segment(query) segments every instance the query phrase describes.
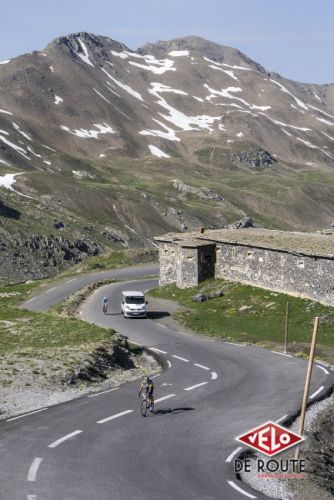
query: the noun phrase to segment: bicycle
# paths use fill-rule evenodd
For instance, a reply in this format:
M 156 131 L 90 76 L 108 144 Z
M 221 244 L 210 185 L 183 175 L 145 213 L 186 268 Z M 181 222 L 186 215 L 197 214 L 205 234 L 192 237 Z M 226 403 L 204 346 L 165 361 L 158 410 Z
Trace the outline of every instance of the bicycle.
M 103 304 L 102 309 L 103 312 L 106 316 L 107 312 L 108 306 L 107 304 Z
M 154 400 L 152 396 L 152 401 L 148 399 L 146 394 L 144 393 L 142 393 L 142 398 L 143 398 L 141 402 L 141 415 L 144 417 L 146 417 L 147 411 L 149 408 L 153 413 L 154 405 Z

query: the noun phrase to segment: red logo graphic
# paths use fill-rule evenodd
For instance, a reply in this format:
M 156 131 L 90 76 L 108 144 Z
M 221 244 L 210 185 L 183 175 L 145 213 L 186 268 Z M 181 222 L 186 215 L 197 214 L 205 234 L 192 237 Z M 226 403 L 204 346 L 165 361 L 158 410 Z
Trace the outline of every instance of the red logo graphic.
M 268 456 L 273 456 L 299 443 L 305 439 L 302 437 L 270 421 L 251 430 L 235 439 L 259 451 Z

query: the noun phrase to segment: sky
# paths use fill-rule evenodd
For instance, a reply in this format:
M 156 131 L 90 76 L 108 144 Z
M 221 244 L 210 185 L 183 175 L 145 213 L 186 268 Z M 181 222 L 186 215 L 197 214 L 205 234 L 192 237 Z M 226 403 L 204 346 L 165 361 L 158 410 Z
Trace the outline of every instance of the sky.
M 0 0 L 0 62 L 33 50 L 41 50 L 56 37 L 81 31 L 85 31 L 99 35 L 104 35 L 126 44 L 129 48 L 134 50 L 148 42 L 171 39 L 189 35 L 197 35 L 219 44 L 231 46 L 238 49 L 270 71 L 274 71 L 293 80 L 310 83 L 334 83 L 334 0 L 129 0 L 123 1 L 103 0 Z

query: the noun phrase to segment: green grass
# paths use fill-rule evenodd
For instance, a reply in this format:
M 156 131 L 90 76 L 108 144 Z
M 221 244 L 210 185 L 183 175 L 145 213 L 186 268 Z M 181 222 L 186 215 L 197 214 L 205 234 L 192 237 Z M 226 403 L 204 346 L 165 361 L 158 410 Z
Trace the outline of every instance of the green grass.
M 36 313 L 16 307 L 20 302 L 27 299 L 32 290 L 36 288 L 38 283 L 33 284 L 15 285 L 0 288 L 0 355 L 17 354 L 22 355 L 40 351 L 46 351 L 76 346 L 84 349 L 100 342 L 110 341 L 116 338 L 113 331 L 98 327 L 77 319 L 62 317 L 55 312 Z
M 187 309 L 176 313 L 176 319 L 194 331 L 205 335 L 219 337 L 232 341 L 253 343 L 270 347 L 282 348 L 284 340 L 284 327 L 286 304 L 289 300 L 290 309 L 289 332 L 289 350 L 300 355 L 307 355 L 312 332 L 314 317 L 319 315 L 321 319 L 318 337 L 318 356 L 334 364 L 334 309 L 309 300 L 294 297 L 232 282 L 221 280 L 209 280 L 196 287 L 185 289 L 180 289 L 173 285 L 166 286 L 149 292 L 153 297 L 174 300 Z M 223 289 L 224 296 L 199 303 L 193 302 L 192 297 L 197 293 Z

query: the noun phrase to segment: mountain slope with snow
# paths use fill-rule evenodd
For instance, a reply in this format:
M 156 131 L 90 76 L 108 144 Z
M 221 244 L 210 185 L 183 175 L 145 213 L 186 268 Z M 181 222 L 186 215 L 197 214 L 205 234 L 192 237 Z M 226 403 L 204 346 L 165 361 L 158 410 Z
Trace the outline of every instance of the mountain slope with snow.
M 0 64 L 0 175 L 21 173 L 15 180 L 15 189 L 7 189 L 4 182 L 0 187 L 0 198 L 5 206 L 12 207 L 21 215 L 10 219 L 1 211 L 3 222 L 0 229 L 4 241 L 17 231 L 23 239 L 33 234 L 53 235 L 60 218 L 62 234 L 71 241 L 75 238 L 103 251 L 111 245 L 152 245 L 152 236 L 164 230 L 192 228 L 202 224 L 219 226 L 248 214 L 265 226 L 295 229 L 314 229 L 329 226 L 333 219 L 334 127 L 334 85 L 319 85 L 294 82 L 266 70 L 237 50 L 215 44 L 197 37 L 190 37 L 147 45 L 135 51 L 111 39 L 86 33 L 78 33 L 55 39 L 44 51 L 27 54 Z M 171 181 L 177 178 L 195 189 L 214 189 L 219 200 L 198 200 L 195 195 L 177 191 Z

